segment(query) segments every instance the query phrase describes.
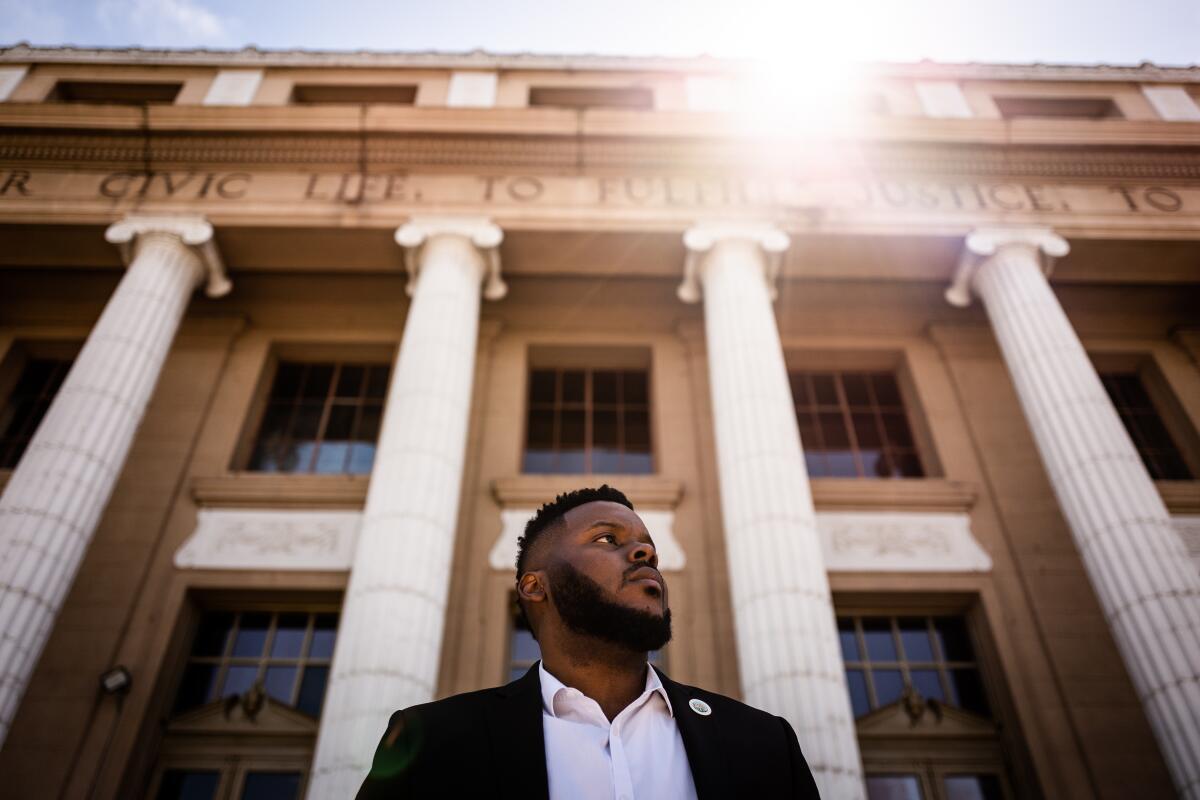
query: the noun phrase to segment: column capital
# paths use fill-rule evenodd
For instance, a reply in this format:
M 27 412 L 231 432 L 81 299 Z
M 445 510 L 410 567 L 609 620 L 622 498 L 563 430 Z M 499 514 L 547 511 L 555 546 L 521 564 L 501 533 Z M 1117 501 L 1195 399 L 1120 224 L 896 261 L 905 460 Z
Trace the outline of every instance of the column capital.
M 173 235 L 197 256 L 204 268 L 206 276 L 205 294 L 213 299 L 226 296 L 233 287 L 213 239 L 214 231 L 212 224 L 202 216 L 192 215 L 186 216 L 130 214 L 109 226 L 105 232 L 105 240 L 117 246 L 126 265 L 131 262 L 135 254 L 136 239 L 140 236 L 153 233 Z
M 503 240 L 503 230 L 487 217 L 450 216 L 418 216 L 411 219 L 395 231 L 395 241 L 404 251 L 406 269 L 409 279 L 406 290 L 409 296 L 413 295 L 420 268 L 419 253 L 427 241 L 437 236 L 455 236 L 465 238 L 478 249 L 484 260 L 485 271 L 483 296 L 489 300 L 500 300 L 507 294 L 507 286 L 501 278 L 500 267 L 499 246 Z
M 776 297 L 776 285 L 783 254 L 790 247 L 790 236 L 772 224 L 749 221 L 713 221 L 696 223 L 683 233 L 683 242 L 687 251 L 684 268 L 684 278 L 677 290 L 677 295 L 684 303 L 696 303 L 701 299 L 699 269 L 702 260 L 714 247 L 723 241 L 734 240 L 747 241 L 758 246 L 764 255 L 764 274 L 772 300 Z
M 979 268 L 987 259 L 1008 248 L 1015 247 L 1032 248 L 1044 273 L 1049 275 L 1055 258 L 1065 256 L 1070 250 L 1067 240 L 1049 228 L 1044 227 L 977 228 L 966 235 L 963 251 L 953 279 L 944 296 L 949 303 L 957 307 L 967 307 L 971 301 L 971 285 Z

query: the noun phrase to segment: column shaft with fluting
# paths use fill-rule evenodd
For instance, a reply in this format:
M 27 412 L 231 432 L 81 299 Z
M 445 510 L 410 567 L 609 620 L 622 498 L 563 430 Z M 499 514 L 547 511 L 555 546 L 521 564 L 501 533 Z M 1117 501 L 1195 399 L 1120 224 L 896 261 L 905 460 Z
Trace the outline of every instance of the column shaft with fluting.
M 967 240 L 986 255 L 974 268 L 970 286 L 982 299 L 1052 485 L 1117 644 L 1182 798 L 1200 798 L 1200 577 L 1171 523 L 1169 514 L 1084 349 L 1041 270 L 1038 240 L 998 239 L 980 233 Z
M 684 239 L 689 246 L 689 281 L 698 281 L 703 296 L 720 492 L 743 697 L 749 704 L 786 718 L 794 728 L 823 796 L 843 800 L 863 797 L 864 787 L 856 736 L 812 498 L 767 277 L 770 259 L 787 247 L 787 238 L 776 230 L 763 233 L 716 232 L 693 228 Z M 697 286 L 685 284 L 680 297 L 695 300 Z
M 415 287 L 391 381 L 360 534 L 342 614 L 308 794 L 309 800 L 332 800 L 353 797 L 370 767 L 373 751 L 392 711 L 431 700 L 435 694 L 469 421 L 482 281 L 500 238 L 499 228 L 478 222 L 474 227 L 435 221 L 429 225 L 401 227 L 396 239 L 408 248 Z
M 109 229 L 109 240 L 129 245 L 133 258 L 12 475 L 0 501 L 0 744 L 7 734 L 23 694 L 118 479 L 190 297 L 207 272 L 203 257 L 186 240 L 210 242 L 211 228 L 206 222 L 192 220 L 182 226 L 141 226 L 121 221 Z

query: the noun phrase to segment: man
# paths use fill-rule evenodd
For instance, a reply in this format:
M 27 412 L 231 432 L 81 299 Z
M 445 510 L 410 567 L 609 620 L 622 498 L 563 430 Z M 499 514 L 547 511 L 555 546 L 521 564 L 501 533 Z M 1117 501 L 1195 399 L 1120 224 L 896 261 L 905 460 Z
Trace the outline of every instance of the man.
M 394 713 L 358 797 L 362 800 L 420 797 L 579 800 L 709 800 L 715 798 L 818 798 L 818 792 L 791 726 L 786 721 L 726 697 L 675 682 L 647 664 L 647 654 L 664 646 L 672 635 L 666 583 L 658 570 L 654 542 L 625 494 L 606 486 L 563 494 L 537 512 L 519 541 L 517 599 L 541 648 L 542 661 L 508 685 L 417 706 Z

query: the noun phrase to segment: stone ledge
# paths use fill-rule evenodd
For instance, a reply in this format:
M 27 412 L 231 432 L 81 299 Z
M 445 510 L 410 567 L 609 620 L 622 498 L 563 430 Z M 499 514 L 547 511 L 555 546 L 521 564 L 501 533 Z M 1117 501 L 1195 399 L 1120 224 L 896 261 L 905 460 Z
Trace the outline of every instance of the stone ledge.
M 977 500 L 979 491 L 976 485 L 966 482 L 932 478 L 926 479 L 870 479 L 848 478 L 813 478 L 811 482 L 814 504 L 818 510 L 869 510 L 886 509 L 916 511 L 964 512 L 971 510 Z
M 1161 480 L 1155 482 L 1155 486 L 1163 500 L 1169 512 L 1176 515 L 1183 514 L 1200 514 L 1200 480 L 1181 480 L 1169 481 Z
M 217 476 L 194 477 L 191 484 L 191 492 L 198 505 L 208 507 L 217 506 L 227 508 L 327 508 L 360 509 L 364 507 L 370 475 L 304 475 L 249 473 L 243 472 Z
M 683 496 L 683 484 L 679 480 L 662 476 L 642 475 L 633 476 L 629 475 L 570 474 L 566 475 L 527 475 L 494 479 L 491 484 L 492 494 L 500 508 L 536 508 L 545 503 L 552 501 L 556 495 L 586 486 L 598 486 L 606 483 L 619 489 L 626 494 L 636 507 L 642 507 L 674 509 Z

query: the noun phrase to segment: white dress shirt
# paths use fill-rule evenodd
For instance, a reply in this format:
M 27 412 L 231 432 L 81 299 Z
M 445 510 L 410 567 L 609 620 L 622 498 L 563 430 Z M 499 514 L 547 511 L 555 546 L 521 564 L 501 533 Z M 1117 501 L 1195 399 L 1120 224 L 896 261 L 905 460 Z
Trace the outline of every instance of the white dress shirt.
M 539 663 L 543 710 L 543 727 L 550 800 L 694 800 L 697 796 L 686 751 L 674 717 L 670 701 L 655 670 L 648 666 L 645 691 L 610 722 L 597 702 L 576 689 L 565 686 Z

